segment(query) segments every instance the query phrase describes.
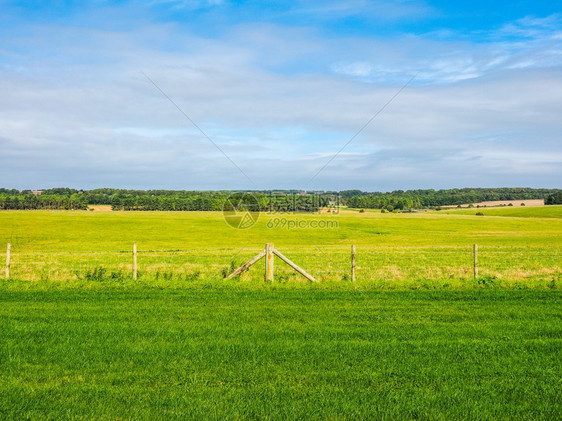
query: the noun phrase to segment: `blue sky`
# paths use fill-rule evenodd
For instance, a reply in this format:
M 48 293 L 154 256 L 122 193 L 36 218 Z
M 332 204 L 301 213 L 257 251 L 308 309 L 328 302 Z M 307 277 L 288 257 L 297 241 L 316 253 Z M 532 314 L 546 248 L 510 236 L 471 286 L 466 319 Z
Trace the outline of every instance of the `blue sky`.
M 355 188 L 371 191 L 385 191 L 394 189 L 505 186 L 562 187 L 562 6 L 555 1 L 406 1 L 374 0 L 269 2 L 214 0 L 0 2 L 0 186 L 24 189 L 63 186 L 82 188 L 103 187 L 189 189 L 259 189 L 292 188 L 335 190 Z M 414 74 L 416 78 L 324 168 L 326 164 Z M 216 147 L 153 86 L 145 73 L 211 138 Z

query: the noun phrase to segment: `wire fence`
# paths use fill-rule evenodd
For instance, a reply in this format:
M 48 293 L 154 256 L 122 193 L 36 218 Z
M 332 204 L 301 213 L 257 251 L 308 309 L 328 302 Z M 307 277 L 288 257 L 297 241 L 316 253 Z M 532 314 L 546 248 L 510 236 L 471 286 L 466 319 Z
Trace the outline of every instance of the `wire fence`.
M 80 279 L 95 280 L 114 279 L 177 280 L 182 281 L 223 279 L 263 249 L 257 247 L 250 249 L 225 248 L 209 250 L 138 250 L 135 260 L 133 250 L 52 251 L 8 250 L 0 255 L 0 262 L 5 262 L 5 277 L 23 280 L 73 280 Z M 515 281 L 519 280 L 561 277 L 562 248 L 480 246 L 475 260 L 474 247 L 411 247 L 357 248 L 356 256 L 355 279 L 359 281 L 385 280 L 389 281 L 414 280 L 472 279 L 490 277 Z M 334 247 L 282 248 L 282 253 L 320 281 L 342 281 L 351 280 L 351 252 L 349 247 Z M 292 268 L 280 262 L 275 265 L 275 280 L 303 279 Z M 240 280 L 264 279 L 264 266 L 258 263 L 240 275 Z

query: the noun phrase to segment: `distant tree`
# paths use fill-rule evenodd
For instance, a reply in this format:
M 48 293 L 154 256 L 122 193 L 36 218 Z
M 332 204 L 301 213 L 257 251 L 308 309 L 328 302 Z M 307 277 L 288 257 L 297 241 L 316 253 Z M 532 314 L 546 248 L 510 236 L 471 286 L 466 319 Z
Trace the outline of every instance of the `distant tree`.
M 341 197 L 346 198 L 351 197 L 362 196 L 365 194 L 360 190 L 345 190 L 340 192 Z
M 551 205 L 562 204 L 562 191 L 561 191 L 548 195 L 545 199 L 545 204 L 547 205 Z

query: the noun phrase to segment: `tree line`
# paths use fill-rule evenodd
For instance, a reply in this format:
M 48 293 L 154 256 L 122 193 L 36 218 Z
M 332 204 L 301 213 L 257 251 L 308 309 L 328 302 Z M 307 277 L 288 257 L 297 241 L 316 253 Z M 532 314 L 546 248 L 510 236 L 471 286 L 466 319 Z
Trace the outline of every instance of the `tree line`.
M 30 193 L 24 194 L 12 194 L 0 193 L 0 209 L 7 210 L 39 210 L 43 209 L 50 210 L 86 210 L 88 207 L 87 196 L 75 193 L 67 196 L 58 194 L 36 195 Z
M 554 189 L 510 188 L 465 188 L 461 189 L 449 189 L 435 190 L 431 189 L 421 190 L 409 190 L 405 191 L 399 190 L 388 193 L 366 193 L 356 190 L 341 191 L 342 199 L 350 208 L 371 208 L 392 210 L 433 208 L 444 206 L 467 204 L 489 201 L 525 200 L 534 199 L 546 199 L 551 194 L 560 194 L 560 190 Z
M 153 194 L 137 194 L 119 193 L 111 195 L 110 202 L 113 210 L 138 211 L 219 211 L 223 209 L 240 209 L 280 212 L 315 212 L 321 207 L 326 207 L 332 202 L 329 196 L 282 194 L 269 194 L 261 192 L 244 193 L 240 192 L 182 192 L 180 193 L 159 195 Z
M 562 191 L 558 191 L 549 195 L 545 198 L 545 204 L 547 205 L 551 205 L 562 204 Z
M 324 207 L 345 205 L 351 208 L 370 208 L 392 210 L 409 210 L 487 201 L 510 200 L 544 199 L 547 204 L 562 203 L 562 190 L 556 189 L 510 188 L 472 188 L 433 190 L 433 189 L 384 192 L 366 192 L 359 190 L 347 190 L 338 192 L 326 191 L 319 192 L 292 190 L 240 192 L 226 191 L 143 190 L 135 190 L 104 188 L 89 190 L 79 190 L 68 188 L 55 188 L 33 193 L 32 191 L 0 188 L 0 209 L 87 209 L 89 205 L 111 205 L 113 210 L 142 211 L 219 211 L 226 205 L 231 206 L 244 205 L 256 207 L 263 211 L 282 212 L 312 212 Z
M 152 190 L 98 189 L 87 191 L 82 191 L 66 188 L 49 189 L 38 192 L 11 190 L 0 188 L 0 209 L 11 210 L 53 209 L 70 210 L 87 209 L 89 205 L 110 205 L 114 211 L 220 211 L 226 206 L 276 212 L 312 212 L 333 203 L 333 195 L 329 196 L 325 194 L 274 192 L 257 192 L 247 193 L 227 191 L 180 191 Z

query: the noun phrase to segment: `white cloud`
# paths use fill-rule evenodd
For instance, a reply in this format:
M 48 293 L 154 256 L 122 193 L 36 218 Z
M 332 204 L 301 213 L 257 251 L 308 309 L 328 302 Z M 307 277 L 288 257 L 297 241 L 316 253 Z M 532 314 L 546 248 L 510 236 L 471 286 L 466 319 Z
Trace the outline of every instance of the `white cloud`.
M 481 45 L 467 42 L 430 40 L 419 37 L 396 39 L 323 39 L 312 29 L 259 25 L 233 27 L 224 38 L 207 39 L 170 24 L 146 24 L 133 32 L 39 26 L 31 28 L 31 36 L 14 40 L 9 58 L 0 69 L 0 148 L 0 185 L 23 188 L 73 184 L 74 188 L 108 186 L 186 188 L 255 188 L 141 75 L 144 70 L 261 187 L 303 187 L 314 173 L 417 71 L 420 75 L 368 128 L 315 179 L 313 188 L 359 188 L 377 190 L 425 186 L 432 187 L 468 185 L 554 185 L 562 176 L 559 111 L 562 107 L 562 66 L 558 45 L 549 38 L 522 44 L 503 40 Z
M 516 21 L 503 26 L 497 34 L 498 36 L 502 36 L 530 38 L 549 38 L 551 37 L 558 38 L 561 32 L 562 20 L 562 14 L 554 14 L 546 17 L 527 16 Z
M 149 2 L 149 6 L 160 5 L 166 5 L 178 9 L 182 9 L 195 10 L 208 7 L 219 6 L 225 4 L 225 0 L 153 0 Z
M 366 16 L 376 20 L 395 20 L 401 18 L 414 18 L 419 19 L 425 16 L 433 15 L 437 12 L 426 3 L 422 1 L 410 0 L 399 1 L 379 0 L 348 0 L 344 2 L 336 0 L 324 0 L 320 1 L 312 0 L 302 0 L 294 3 L 292 7 L 292 12 L 296 13 L 309 15 L 315 17 L 326 17 L 333 16 L 339 19 L 350 16 Z
M 372 65 L 368 63 L 364 62 L 355 62 L 347 63 L 343 62 L 334 63 L 331 67 L 337 73 L 338 73 L 355 77 L 368 77 L 372 75 L 374 70 Z

